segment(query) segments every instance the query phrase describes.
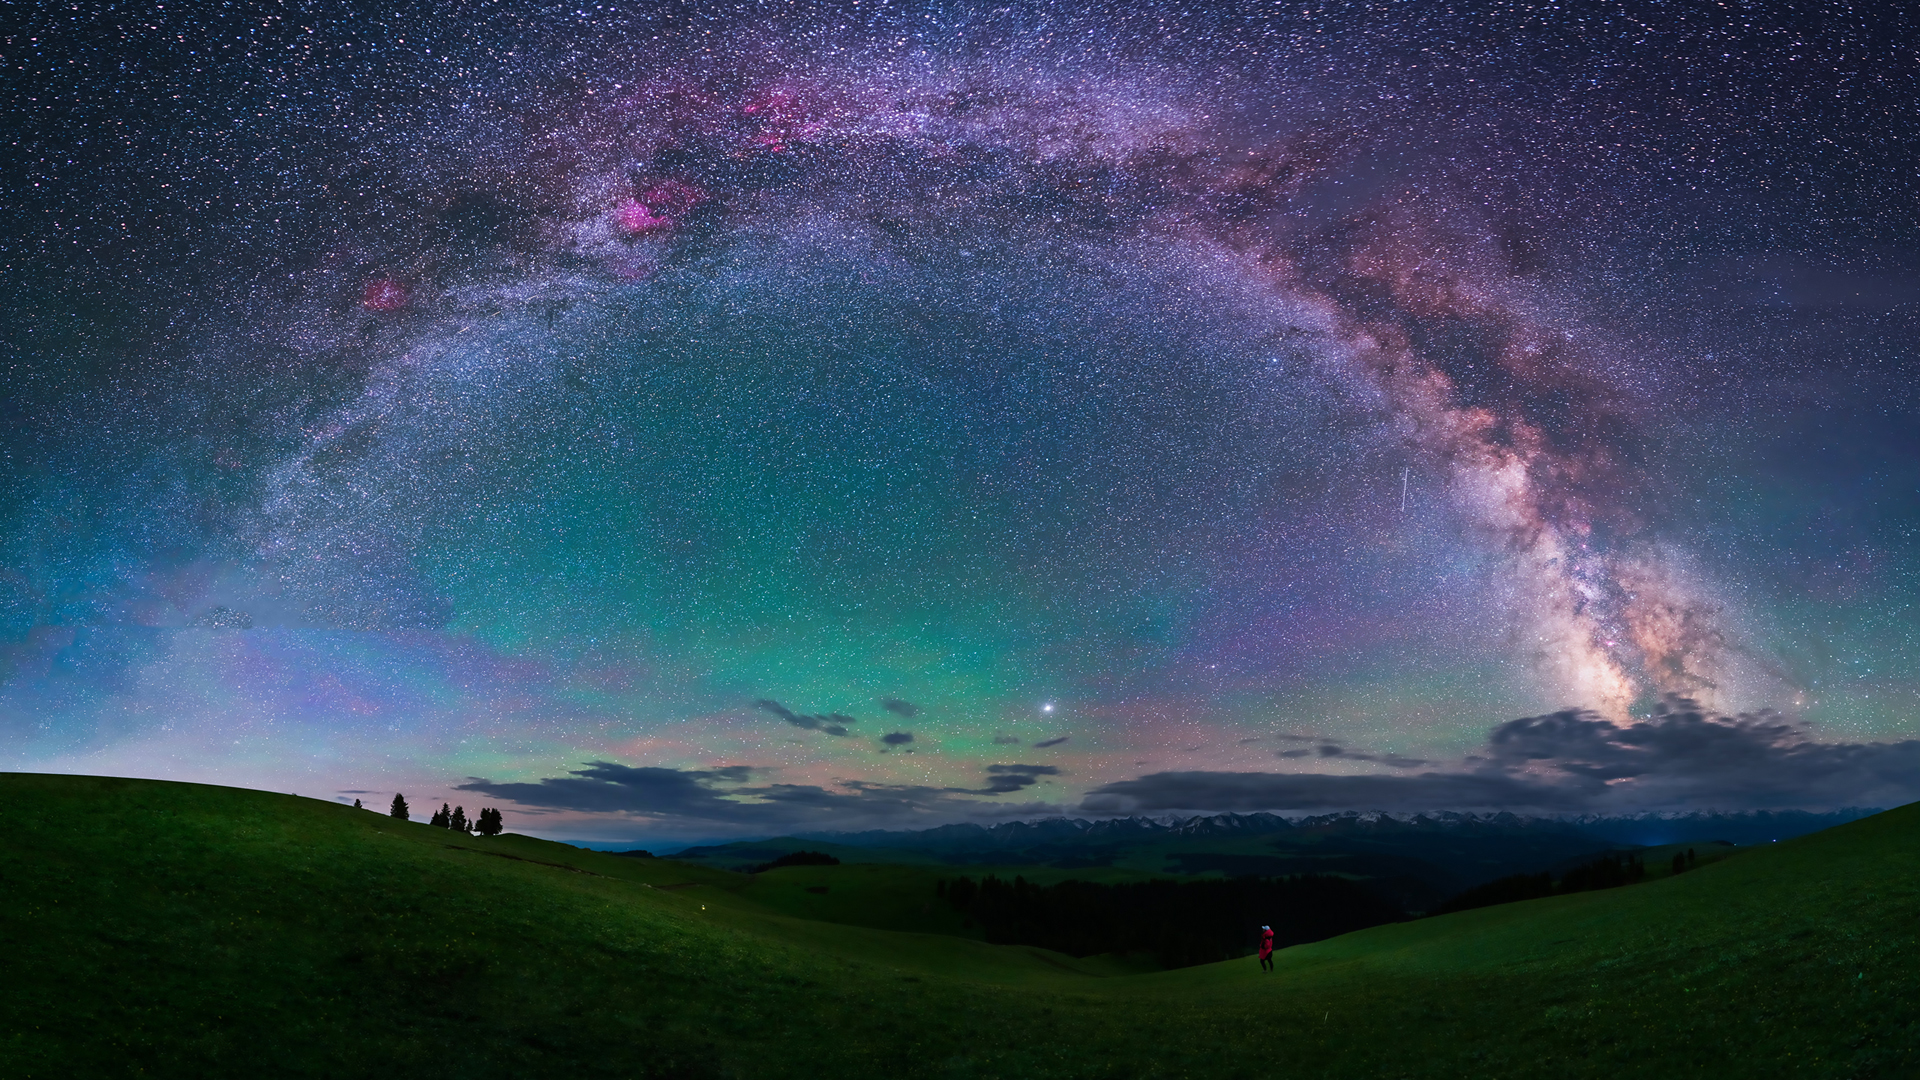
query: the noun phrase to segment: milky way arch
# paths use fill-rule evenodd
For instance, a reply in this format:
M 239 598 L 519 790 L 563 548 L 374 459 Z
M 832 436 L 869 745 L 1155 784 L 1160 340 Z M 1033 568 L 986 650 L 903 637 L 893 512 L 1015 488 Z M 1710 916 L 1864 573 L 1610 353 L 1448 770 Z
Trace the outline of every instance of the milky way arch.
M 1042 801 L 1159 770 L 1400 772 L 1479 753 L 1489 724 L 1563 709 L 1631 744 L 1642 718 L 1778 707 L 1867 738 L 1911 724 L 1912 452 L 1910 206 L 1902 165 L 1913 79 L 1879 27 L 1843 12 L 1675 18 L 1664 8 L 1205 5 L 1176 12 L 1091 5 L 901 6 L 444 5 L 381 16 L 313 3 L 287 10 L 41 11 L 8 99 L 22 119 L 5 185 L 23 272 L 5 279 L 22 361 L 10 367 L 0 610 L 0 714 L 22 761 L 123 772 L 170 760 L 197 778 L 371 768 L 537 780 L 594 760 L 668 771 L 677 783 L 815 797 L 825 784 L 964 803 L 1009 775 Z
M 1115 264 L 1148 263 L 1163 282 L 1233 279 L 1238 311 L 1196 311 L 1188 300 L 1168 307 L 1242 337 L 1242 350 L 1278 340 L 1355 409 L 1372 411 L 1424 483 L 1442 486 L 1453 512 L 1503 561 L 1514 643 L 1561 699 L 1622 717 L 1634 700 L 1669 691 L 1712 696 L 1722 676 L 1725 630 L 1711 592 L 1645 530 L 1642 503 L 1658 486 L 1635 455 L 1647 413 L 1620 347 L 1554 307 L 1554 296 L 1524 271 L 1496 214 L 1470 206 L 1445 174 L 1424 178 L 1421 192 L 1379 191 L 1326 222 L 1300 212 L 1384 137 L 1379 131 L 1306 129 L 1257 146 L 1213 116 L 1209 88 L 1159 70 L 1106 69 L 1097 77 L 1023 57 L 939 64 L 870 57 L 809 64 L 691 61 L 590 86 L 566 107 L 520 117 L 513 136 L 462 159 L 472 173 L 415 195 L 424 205 L 415 236 L 354 235 L 313 275 L 316 312 L 303 332 L 374 341 L 378 358 L 366 395 L 320 425 L 306 451 L 275 473 L 263 551 L 291 564 L 290 580 L 326 580 L 306 592 L 353 595 L 328 609 L 348 621 L 433 622 L 434 598 L 398 582 L 430 510 L 405 507 L 404 479 L 354 466 L 329 485 L 324 462 L 352 438 L 384 439 L 386 469 L 471 439 L 468 408 L 561 376 L 555 347 L 538 339 L 580 308 L 618 308 L 698 261 L 759 244 L 769 265 L 816 244 L 869 267 L 858 273 L 876 289 L 913 289 L 914 270 L 967 258 L 1080 264 L 1075 273 L 1138 273 Z M 1004 266 L 984 272 L 1014 291 Z M 1124 319 L 1149 317 L 1136 296 Z M 319 555 L 346 552 L 353 568 Z

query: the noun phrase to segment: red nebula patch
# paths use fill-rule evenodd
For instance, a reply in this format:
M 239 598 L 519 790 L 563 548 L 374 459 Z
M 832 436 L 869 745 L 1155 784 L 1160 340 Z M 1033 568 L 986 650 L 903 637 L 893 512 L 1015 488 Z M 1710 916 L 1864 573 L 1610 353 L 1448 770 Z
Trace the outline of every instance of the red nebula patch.
M 740 113 L 745 117 L 779 120 L 790 119 L 798 110 L 792 94 L 783 90 L 771 90 L 740 105 Z
M 707 193 L 699 187 L 671 179 L 665 179 L 649 185 L 639 196 L 638 200 L 658 213 L 674 215 L 684 214 L 708 199 Z
M 793 141 L 806 139 L 818 133 L 823 125 L 807 120 L 807 109 L 792 93 L 782 90 L 772 90 L 742 104 L 739 109 L 740 115 L 756 123 L 757 129 L 749 135 L 749 143 L 760 150 L 771 153 L 790 151 Z
M 670 178 L 649 185 L 632 198 L 621 198 L 614 208 L 614 224 L 619 231 L 629 236 L 658 231 L 672 227 L 680 217 L 707 199 L 706 191 Z
M 390 278 L 378 278 L 368 282 L 363 289 L 362 304 L 366 309 L 376 311 L 392 311 L 405 307 L 409 298 L 408 292 L 402 284 Z
M 673 220 L 669 215 L 655 213 L 652 207 L 630 198 L 623 198 L 614 207 L 614 225 L 622 234 L 633 235 L 663 230 L 672 226 Z

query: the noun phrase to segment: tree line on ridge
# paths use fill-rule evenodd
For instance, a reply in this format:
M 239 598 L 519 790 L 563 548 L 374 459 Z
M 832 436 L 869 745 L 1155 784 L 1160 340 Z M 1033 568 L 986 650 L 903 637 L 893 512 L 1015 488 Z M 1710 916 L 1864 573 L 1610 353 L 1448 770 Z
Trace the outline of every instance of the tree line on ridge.
M 490 807 L 481 809 L 476 818 L 469 820 L 463 807 L 450 807 L 446 803 L 430 817 L 428 824 L 458 832 L 486 836 L 497 836 L 504 828 L 500 811 Z M 403 795 L 397 793 L 390 806 L 389 816 L 402 820 L 410 820 L 410 809 Z

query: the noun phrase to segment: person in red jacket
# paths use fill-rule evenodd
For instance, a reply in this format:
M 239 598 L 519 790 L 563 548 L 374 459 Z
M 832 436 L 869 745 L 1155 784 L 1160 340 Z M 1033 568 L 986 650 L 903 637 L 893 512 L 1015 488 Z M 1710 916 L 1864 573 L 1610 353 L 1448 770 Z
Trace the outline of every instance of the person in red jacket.
M 1274 934 L 1270 926 L 1262 926 L 1261 940 L 1258 954 L 1260 965 L 1263 971 L 1272 971 L 1274 966 L 1272 958 L 1274 943 Z

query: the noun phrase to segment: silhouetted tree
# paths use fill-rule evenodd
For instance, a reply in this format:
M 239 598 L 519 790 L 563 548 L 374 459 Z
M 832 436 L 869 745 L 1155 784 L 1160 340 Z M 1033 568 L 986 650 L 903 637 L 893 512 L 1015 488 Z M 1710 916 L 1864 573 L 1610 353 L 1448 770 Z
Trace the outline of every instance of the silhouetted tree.
M 840 859 L 824 853 L 812 851 L 797 851 L 785 854 L 767 863 L 760 864 L 751 868 L 747 872 L 756 874 L 768 870 L 791 866 L 840 865 Z
M 1672 874 L 1677 875 L 1685 871 L 1687 867 L 1687 861 L 1684 853 L 1676 852 L 1672 858 L 1671 863 L 1671 870 Z
M 1550 873 L 1514 875 L 1473 887 L 1445 901 L 1433 909 L 1430 914 L 1440 914 L 1549 896 L 1556 890 Z
M 495 836 L 503 831 L 503 824 L 500 812 L 494 808 L 483 808 L 479 811 L 474 830 L 482 836 Z
M 389 812 L 391 817 L 404 820 L 409 819 L 409 808 L 402 794 L 395 794 Z
M 1639 865 L 1631 856 L 1624 860 L 1617 854 L 1607 854 L 1591 862 L 1568 871 L 1561 879 L 1556 892 L 1567 893 L 1612 888 L 1629 884 L 1636 880 L 1635 867 Z
M 447 823 L 447 828 L 464 833 L 471 833 L 472 827 L 465 814 L 463 807 L 455 807 Z
M 356 798 L 353 803 L 353 807 L 357 809 L 362 809 L 361 799 Z
M 1646 865 L 1637 854 L 1616 852 L 1603 855 L 1592 861 L 1569 870 L 1556 883 L 1548 873 L 1515 875 L 1477 886 L 1446 900 L 1429 913 L 1438 914 L 1553 895 L 1620 887 L 1639 882 L 1645 878 Z M 1691 865 L 1685 855 L 1676 853 L 1672 863 L 1673 872 L 1678 874 Z
M 444 802 L 442 808 L 430 817 L 429 824 L 437 827 L 448 828 L 451 824 L 450 807 Z

